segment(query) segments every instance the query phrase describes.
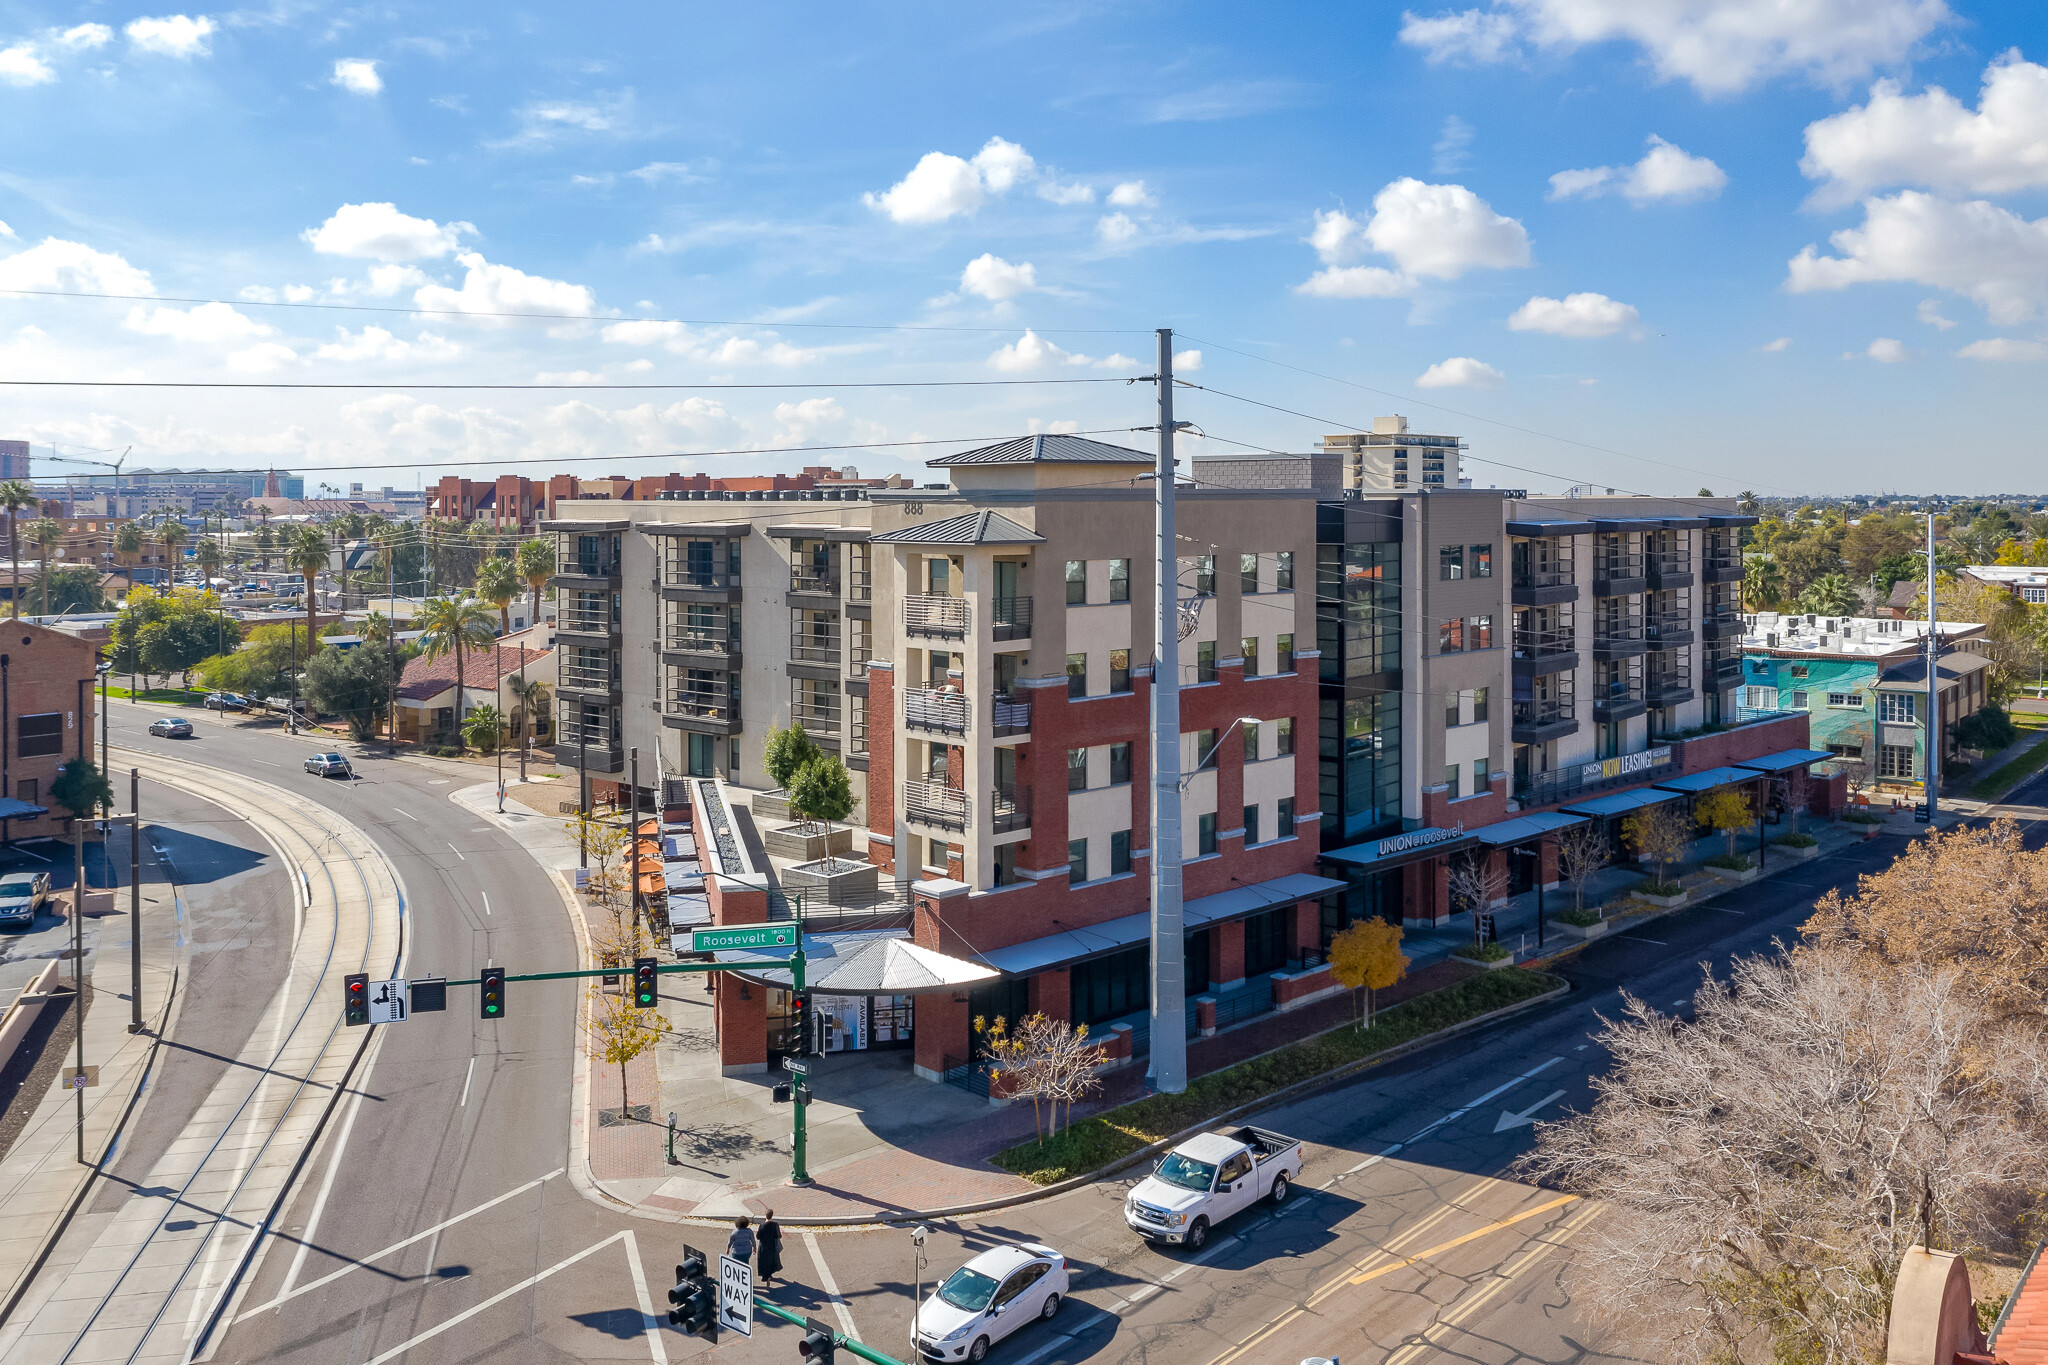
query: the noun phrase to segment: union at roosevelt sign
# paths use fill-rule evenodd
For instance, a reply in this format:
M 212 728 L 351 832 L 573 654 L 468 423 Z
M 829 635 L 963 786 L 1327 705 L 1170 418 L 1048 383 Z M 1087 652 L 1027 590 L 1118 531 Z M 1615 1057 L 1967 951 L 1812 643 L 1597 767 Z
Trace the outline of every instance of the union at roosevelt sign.
M 1663 746 L 1634 754 L 1613 757 L 1582 765 L 1581 782 L 1601 781 L 1650 771 L 1669 762 L 1671 757 L 1671 747 Z
M 1461 837 L 1464 832 L 1461 822 L 1447 829 L 1437 828 L 1424 828 L 1393 836 L 1380 840 L 1377 846 L 1377 856 L 1385 857 L 1411 849 Z

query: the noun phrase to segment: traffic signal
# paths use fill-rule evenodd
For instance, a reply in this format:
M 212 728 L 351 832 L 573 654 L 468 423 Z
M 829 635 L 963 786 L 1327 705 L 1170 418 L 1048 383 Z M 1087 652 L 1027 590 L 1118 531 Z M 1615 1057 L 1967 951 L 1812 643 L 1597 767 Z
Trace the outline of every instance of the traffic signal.
M 777 1104 L 790 1103 L 792 1096 L 792 1084 L 787 1082 L 776 1083 L 772 1088 L 772 1102 Z
M 715 1344 L 717 1337 L 717 1290 L 706 1275 L 707 1262 L 704 1254 L 686 1245 L 683 1261 L 676 1266 L 676 1284 L 669 1292 L 671 1308 L 667 1316 L 670 1324 L 683 1330 L 687 1335 L 704 1337 Z
M 835 1353 L 835 1343 L 831 1330 L 818 1327 L 812 1327 L 807 1329 L 798 1347 L 800 1357 L 808 1361 L 832 1365 Z
M 818 1051 L 813 1034 L 814 1022 L 809 1012 L 810 998 L 807 992 L 792 992 L 789 998 L 790 1011 L 797 1024 L 797 1044 L 794 1054 L 800 1057 L 812 1055 Z
M 634 964 L 634 1008 L 643 1009 L 656 1008 L 658 1001 L 656 959 L 652 957 L 636 957 Z
M 344 1007 L 344 1023 L 348 1026 L 368 1025 L 367 974 L 347 974 L 344 979 L 345 1002 Z
M 480 1015 L 484 1020 L 497 1020 L 504 1016 L 506 1007 L 505 986 L 506 970 L 501 967 L 486 967 L 481 970 L 480 993 Z

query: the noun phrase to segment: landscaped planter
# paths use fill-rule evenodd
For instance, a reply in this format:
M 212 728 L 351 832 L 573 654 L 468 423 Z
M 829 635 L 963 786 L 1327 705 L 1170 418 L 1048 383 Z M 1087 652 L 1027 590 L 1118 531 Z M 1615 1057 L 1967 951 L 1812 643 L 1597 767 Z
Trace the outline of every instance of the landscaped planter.
M 1512 955 L 1489 961 L 1453 954 L 1451 960 L 1475 967 L 1485 971 L 1492 971 L 1510 968 L 1516 964 Z
M 792 817 L 786 792 L 780 789 L 755 794 L 751 800 L 751 810 L 758 824 L 764 824 L 769 821 L 789 821 Z
M 811 862 L 838 854 L 849 854 L 852 847 L 852 832 L 850 827 L 815 823 L 797 823 L 768 831 L 763 838 L 764 846 L 771 855 L 800 862 Z
M 878 890 L 879 869 L 872 863 L 848 858 L 829 857 L 795 865 L 783 872 L 781 880 L 785 890 L 815 892 L 818 898 L 827 903 L 838 903 L 856 894 L 874 894 Z
M 1676 894 L 1669 896 L 1658 896 L 1639 891 L 1632 893 L 1635 898 L 1654 906 L 1667 909 L 1681 907 L 1689 901 L 1690 890 L 1682 890 Z
M 1804 861 L 1816 858 L 1821 854 L 1821 846 L 1817 843 L 1810 846 L 1771 846 L 1767 856 L 1772 859 L 1784 859 L 1794 861 Z
M 1604 934 L 1609 926 L 1609 921 L 1603 919 L 1588 925 L 1576 925 L 1560 920 L 1550 921 L 1550 929 L 1566 937 L 1581 940 L 1588 940 Z
M 1738 884 L 1744 884 L 1755 880 L 1760 874 L 1760 870 L 1754 866 L 1744 869 L 1732 869 L 1709 864 L 1703 866 L 1702 870 L 1708 872 L 1721 881 Z

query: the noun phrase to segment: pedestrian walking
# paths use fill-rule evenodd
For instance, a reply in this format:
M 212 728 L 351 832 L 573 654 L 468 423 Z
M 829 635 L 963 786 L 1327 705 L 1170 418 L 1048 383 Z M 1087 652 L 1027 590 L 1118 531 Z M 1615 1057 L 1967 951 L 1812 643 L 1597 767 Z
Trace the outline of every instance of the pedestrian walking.
M 772 1207 L 766 1209 L 758 1231 L 758 1253 L 757 1274 L 764 1286 L 771 1284 L 780 1273 L 782 1266 L 781 1253 L 782 1229 L 774 1220 L 774 1211 Z
M 729 1235 L 725 1254 L 729 1257 L 744 1262 L 751 1262 L 755 1250 L 756 1238 L 750 1226 L 750 1220 L 742 1215 L 737 1221 L 733 1232 Z

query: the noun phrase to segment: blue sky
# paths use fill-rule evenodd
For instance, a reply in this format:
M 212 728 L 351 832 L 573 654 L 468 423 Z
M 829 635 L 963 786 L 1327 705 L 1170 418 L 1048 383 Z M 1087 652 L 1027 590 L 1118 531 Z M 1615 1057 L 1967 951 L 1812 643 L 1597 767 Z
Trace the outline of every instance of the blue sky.
M 2039 7 L 1918 0 L 1455 0 L 1451 6 L 1036 5 L 992 22 L 972 5 L 520 8 L 289 5 L 246 11 L 6 7 L 0 29 L 0 287 L 141 296 L 93 300 L 0 293 L 0 378 L 362 383 L 348 391 L 13 389 L 0 428 L 73 453 L 133 445 L 138 466 L 277 464 L 375 485 L 493 467 L 761 472 L 806 462 L 774 446 L 993 438 L 1029 429 L 1113 430 L 1150 421 L 1150 391 L 1114 383 L 834 390 L 828 382 L 1118 378 L 1150 372 L 1154 327 L 1174 327 L 1192 381 L 1310 415 L 1298 418 L 1208 393 L 1183 394 L 1179 414 L 1225 442 L 1292 450 L 1388 411 L 1466 438 L 1478 482 L 1553 490 L 1576 480 L 1652 492 L 2038 489 L 2048 325 L 2048 46 Z M 774 383 L 779 390 L 405 392 L 397 383 Z M 890 473 L 945 450 L 910 448 L 817 457 Z

